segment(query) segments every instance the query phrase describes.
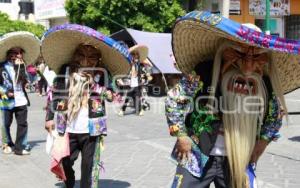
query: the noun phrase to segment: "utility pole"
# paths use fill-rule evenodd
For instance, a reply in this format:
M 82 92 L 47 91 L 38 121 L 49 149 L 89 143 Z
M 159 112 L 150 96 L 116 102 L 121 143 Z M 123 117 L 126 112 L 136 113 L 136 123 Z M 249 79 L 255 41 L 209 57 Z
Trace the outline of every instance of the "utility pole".
M 222 9 L 222 11 L 221 12 L 223 17 L 229 18 L 229 14 L 230 4 L 230 0 L 223 0 Z
M 265 23 L 265 32 L 266 34 L 270 34 L 270 0 L 266 0 L 266 8 Z

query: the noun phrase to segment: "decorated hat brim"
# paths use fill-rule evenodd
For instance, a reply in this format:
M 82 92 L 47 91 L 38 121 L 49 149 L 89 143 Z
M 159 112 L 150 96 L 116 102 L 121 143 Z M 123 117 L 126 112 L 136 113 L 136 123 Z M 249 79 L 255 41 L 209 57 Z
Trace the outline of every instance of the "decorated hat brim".
M 131 57 L 127 49 L 122 46 L 116 41 L 93 29 L 86 26 L 79 25 L 75 24 L 66 24 L 58 26 L 52 28 L 45 33 L 42 40 L 41 52 L 47 65 L 57 73 L 63 64 L 69 63 L 78 45 L 81 44 L 91 45 L 100 50 L 102 55 L 101 62 L 101 66 L 107 69 L 113 75 L 117 75 L 128 74 L 130 67 L 130 63 Z
M 21 48 L 26 52 L 22 55 L 24 60 L 27 65 L 35 63 L 35 62 L 38 57 L 40 53 L 40 40 L 33 34 L 29 32 L 25 31 L 16 31 L 18 32 L 13 32 L 5 34 L 4 35 L 0 37 L 0 62 L 2 62 L 6 60 L 7 51 L 11 49 L 12 48 L 17 47 Z
M 271 60 L 275 65 L 277 67 L 281 86 L 282 86 L 284 93 L 290 92 L 300 87 L 300 55 L 300 42 L 295 40 L 291 40 L 265 34 L 254 30 L 234 21 L 206 11 L 193 11 L 182 17 L 175 23 L 172 34 L 172 47 L 178 68 L 184 73 L 189 73 L 194 69 L 197 64 L 213 60 L 216 52 L 221 43 L 227 40 L 251 46 L 254 46 L 268 50 L 270 54 Z

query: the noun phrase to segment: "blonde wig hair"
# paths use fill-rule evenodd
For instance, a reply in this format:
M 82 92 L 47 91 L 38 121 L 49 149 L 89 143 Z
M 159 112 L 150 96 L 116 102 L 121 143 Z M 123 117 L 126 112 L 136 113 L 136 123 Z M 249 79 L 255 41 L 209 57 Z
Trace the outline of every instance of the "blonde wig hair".
M 248 177 L 246 173 L 246 169 L 249 163 L 256 140 L 256 138 L 262 124 L 265 112 L 266 100 L 266 91 L 264 83 L 262 79 L 259 75 L 250 77 L 257 82 L 257 94 L 251 95 L 240 94 L 228 91 L 228 84 L 234 85 L 235 81 L 239 74 L 239 70 L 233 70 L 224 74 L 221 85 L 222 97 L 222 101 L 221 105 L 223 114 L 222 118 L 223 122 L 225 143 L 229 163 L 231 178 L 231 188 L 237 188 L 248 187 Z M 250 88 L 250 84 L 248 82 L 246 87 Z
M 236 94 L 228 91 L 227 85 L 235 83 L 227 83 L 229 82 L 235 82 L 235 75 L 240 73 L 236 70 L 230 70 L 222 76 L 221 91 L 224 97 L 221 104 L 224 111 L 230 111 L 227 113 L 223 113 L 223 120 L 225 144 L 230 168 L 231 182 L 231 187 L 236 188 L 249 187 L 249 181 L 246 173 L 246 169 L 248 165 L 256 142 L 257 136 L 260 131 L 261 125 L 262 125 L 267 104 L 267 91 L 261 76 L 253 76 L 253 78 L 257 83 L 257 92 L 252 100 L 252 104 L 248 106 L 247 113 L 243 108 L 244 104 L 242 104 L 242 109 L 239 113 L 229 113 L 233 110 L 238 108 L 238 97 L 242 102 L 247 97 L 242 94 Z M 215 93 L 220 77 L 222 59 L 222 55 L 225 49 L 232 48 L 239 51 L 241 48 L 237 43 L 233 43 L 226 40 L 219 46 L 214 59 L 212 84 L 213 92 L 210 93 L 210 99 L 215 99 Z M 269 57 L 268 69 L 264 71 L 269 77 L 275 94 L 279 99 L 286 112 L 286 106 L 278 77 L 277 70 L 271 59 Z M 208 100 L 208 107 L 214 110 L 216 105 L 214 104 L 215 100 Z M 266 53 L 266 49 L 262 49 L 260 53 Z M 251 84 L 246 83 L 249 89 Z M 256 113 L 248 113 L 250 112 L 258 112 Z M 251 95 L 250 90 L 249 93 Z
M 91 78 L 87 76 L 84 76 L 80 74 L 75 72 L 70 76 L 69 98 L 68 103 L 68 121 L 70 122 L 77 118 L 79 111 L 81 107 L 87 107 L 88 105 L 89 85 L 91 81 Z

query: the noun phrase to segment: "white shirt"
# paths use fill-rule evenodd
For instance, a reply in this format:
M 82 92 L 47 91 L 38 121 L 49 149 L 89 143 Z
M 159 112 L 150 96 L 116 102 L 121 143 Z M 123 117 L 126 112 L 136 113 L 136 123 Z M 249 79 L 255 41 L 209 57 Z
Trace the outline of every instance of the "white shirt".
M 43 74 L 46 80 L 49 87 L 51 87 L 53 84 L 53 82 L 56 76 L 56 73 L 53 71 L 48 69 L 50 68 L 47 66 L 46 67 Z
M 89 129 L 88 125 L 89 121 L 88 112 L 88 108 L 86 107 L 82 107 L 79 111 L 77 118 L 72 121 L 69 126 L 67 126 L 66 132 L 71 133 L 83 134 L 84 133 L 89 133 Z
M 131 82 L 130 86 L 133 88 L 134 87 L 138 87 L 138 77 L 131 77 Z
M 27 105 L 28 102 L 26 96 L 25 98 L 25 93 L 23 91 L 21 84 L 17 84 L 15 79 L 16 75 L 13 64 L 10 62 L 8 62 L 6 67 L 8 71 L 13 83 L 14 95 L 15 107 L 17 107 Z
M 225 142 L 224 135 L 220 134 L 218 134 L 217 137 L 215 144 L 213 148 L 210 153 L 210 155 L 215 156 L 226 156 L 226 151 Z M 220 127 L 220 131 L 223 131 L 222 127 L 221 129 Z

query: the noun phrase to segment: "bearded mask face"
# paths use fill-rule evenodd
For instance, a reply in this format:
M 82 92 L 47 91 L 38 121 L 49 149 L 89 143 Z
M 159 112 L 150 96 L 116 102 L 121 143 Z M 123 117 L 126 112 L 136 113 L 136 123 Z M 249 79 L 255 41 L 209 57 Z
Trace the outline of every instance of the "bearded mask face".
M 248 179 L 245 170 L 249 162 L 255 144 L 257 133 L 262 123 L 264 116 L 267 97 L 267 94 L 264 82 L 262 78 L 263 74 L 264 66 L 267 63 L 268 57 L 266 53 L 259 53 L 253 46 L 248 48 L 243 48 L 238 51 L 232 48 L 225 49 L 222 56 L 223 62 L 223 66 L 221 67 L 220 82 L 222 97 L 221 106 L 225 143 L 230 167 L 231 177 L 235 177 L 232 180 L 232 188 L 246 187 Z
M 267 63 L 268 57 L 267 53 L 263 53 L 258 49 L 254 47 L 243 47 L 239 50 L 231 48 L 224 50 L 223 54 L 223 58 L 224 64 L 221 71 L 221 80 L 225 74 L 233 70 L 233 68 L 238 75 L 232 75 L 232 78 L 229 78 L 227 85 L 227 90 L 232 92 L 237 93 L 248 95 L 256 95 L 258 91 L 258 87 L 257 78 L 262 77 L 265 64 Z
M 73 63 L 75 63 L 81 67 L 84 68 L 90 67 L 94 67 L 98 65 L 100 63 L 101 59 L 101 54 L 99 50 L 98 50 L 94 47 L 90 45 L 88 45 L 80 44 L 75 51 L 73 57 Z

